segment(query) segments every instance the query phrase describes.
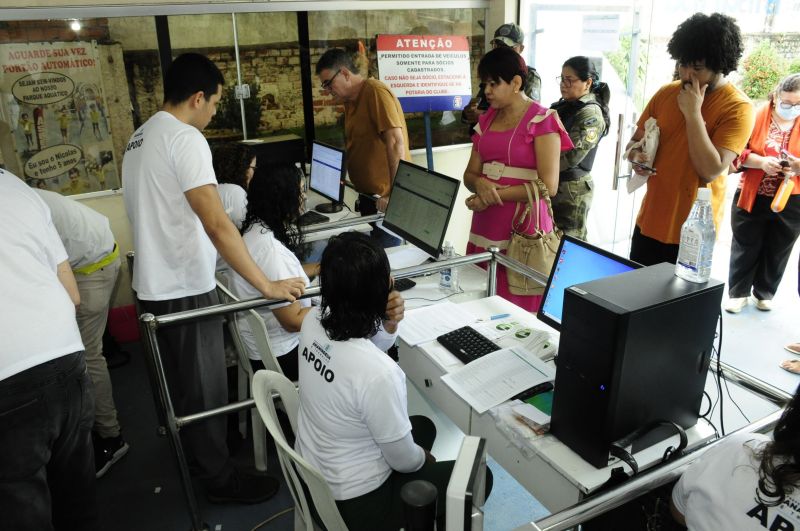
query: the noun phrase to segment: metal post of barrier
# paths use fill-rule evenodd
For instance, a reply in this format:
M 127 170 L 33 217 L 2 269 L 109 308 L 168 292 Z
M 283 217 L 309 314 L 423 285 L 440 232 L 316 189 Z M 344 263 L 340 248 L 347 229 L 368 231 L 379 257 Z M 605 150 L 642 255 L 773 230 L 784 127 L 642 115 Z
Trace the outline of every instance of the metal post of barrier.
M 498 262 L 508 268 L 510 268 L 532 279 L 542 286 L 545 286 L 547 282 L 549 274 L 546 275 L 520 262 L 498 252 L 495 256 Z
M 487 250 L 492 254 L 488 264 L 487 283 L 487 296 L 492 296 L 496 295 L 497 281 L 497 261 L 496 257 L 500 254 L 500 249 L 494 245 Z
M 335 230 L 374 222 L 382 220 L 384 216 L 383 212 L 375 215 L 350 217 L 339 220 L 309 225 L 303 228 L 304 233 L 307 234 L 328 230 Z
M 158 324 L 156 317 L 150 313 L 144 313 L 140 319 L 145 335 L 145 346 L 153 360 L 156 373 L 159 390 L 164 400 L 165 415 L 170 444 L 176 457 L 183 488 L 190 515 L 193 531 L 209 531 L 209 526 L 202 521 L 184 450 L 180 438 L 179 429 L 166 381 L 166 377 L 156 335 Z

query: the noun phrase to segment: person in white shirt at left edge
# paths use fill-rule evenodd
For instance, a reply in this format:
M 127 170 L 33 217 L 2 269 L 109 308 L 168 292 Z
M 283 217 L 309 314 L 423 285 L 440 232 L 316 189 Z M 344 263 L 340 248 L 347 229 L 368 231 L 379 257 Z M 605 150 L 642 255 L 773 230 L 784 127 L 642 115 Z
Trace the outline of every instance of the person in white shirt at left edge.
M 66 251 L 52 222 L 50 211 L 43 201 L 18 177 L 0 169 L 0 325 L 0 476 L 0 527 L 12 530 L 71 530 L 92 531 L 98 529 L 95 495 L 95 473 L 91 437 L 94 414 L 92 386 L 85 364 L 83 346 L 75 315 L 75 307 L 81 301 Z
M 69 262 L 75 277 L 82 302 L 77 309 L 77 320 L 85 350 L 86 365 L 92 381 L 95 400 L 95 419 L 93 435 L 96 474 L 99 479 L 120 459 L 128 452 L 129 446 L 122 437 L 113 396 L 111 379 L 103 352 L 103 336 L 120 266 L 119 251 L 107 218 L 82 203 L 52 191 L 34 189 L 50 209 L 54 225 L 68 254 Z
M 400 294 L 393 290 L 389 262 L 383 249 L 368 236 L 355 232 L 346 232 L 331 238 L 323 253 L 320 268 L 321 306 L 312 308 L 301 326 L 299 369 L 300 406 L 298 414 L 296 448 L 300 454 L 319 470 L 328 483 L 341 515 L 349 530 L 396 530 L 404 525 L 400 488 L 410 480 L 425 479 L 438 488 L 437 523 L 444 530 L 445 495 L 453 465 L 453 461 L 437 463 L 430 453 L 436 434 L 435 425 L 424 416 L 408 417 L 405 374 L 384 351 L 393 345 L 404 307 Z M 487 473 L 487 496 L 491 489 L 491 476 Z
M 800 386 L 774 428 L 772 437 L 756 433 L 741 433 L 727 437 L 689 466 L 673 489 L 671 506 L 673 515 L 677 521 L 692 531 L 711 531 L 728 530 L 745 531 L 782 530 L 786 531 L 800 529 L 800 433 Z
M 218 193 L 209 146 L 201 132 L 215 115 L 225 79 L 215 64 L 201 54 L 187 53 L 176 58 L 166 72 L 164 84 L 164 106 L 133 134 L 126 147 L 122 167 L 125 202 L 133 233 L 136 257 L 132 285 L 145 312 L 161 315 L 219 304 L 214 275 L 217 253 L 266 298 L 293 300 L 304 291 L 304 281 L 296 278 L 273 282 L 267 278 L 250 257 L 238 231 L 225 213 Z M 222 407 L 228 400 L 221 316 L 167 328 L 158 332 L 168 384 L 177 416 Z M 258 503 L 277 493 L 279 482 L 273 477 L 236 471 L 230 458 L 226 442 L 226 417 L 218 416 L 184 428 L 181 433 L 189 459 L 195 463 L 210 502 Z

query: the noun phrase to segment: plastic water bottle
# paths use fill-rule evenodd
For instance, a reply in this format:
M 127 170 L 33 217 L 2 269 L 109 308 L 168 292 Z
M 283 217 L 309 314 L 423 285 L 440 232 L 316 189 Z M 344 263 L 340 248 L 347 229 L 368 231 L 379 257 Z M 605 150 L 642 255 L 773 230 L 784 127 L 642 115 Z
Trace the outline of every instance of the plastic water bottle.
M 706 283 L 710 277 L 715 237 L 715 231 L 711 203 L 711 190 L 707 188 L 700 188 L 695 202 L 687 219 L 683 225 L 681 230 L 679 251 L 675 272 L 677 276 L 691 282 L 700 283 Z
M 440 275 L 439 286 L 441 290 L 456 292 L 459 290 L 458 281 L 458 273 L 457 268 L 446 268 L 440 270 Z M 445 241 L 443 245 L 441 256 L 442 260 L 450 259 L 455 257 L 455 252 L 453 246 L 450 241 Z

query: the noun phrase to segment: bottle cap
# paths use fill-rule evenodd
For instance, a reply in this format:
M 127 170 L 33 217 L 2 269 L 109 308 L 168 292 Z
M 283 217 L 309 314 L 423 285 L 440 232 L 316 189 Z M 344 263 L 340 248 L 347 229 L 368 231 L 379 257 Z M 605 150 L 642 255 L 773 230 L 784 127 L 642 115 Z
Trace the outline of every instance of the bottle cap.
M 711 189 L 706 187 L 703 187 L 698 189 L 697 198 L 697 200 L 710 201 L 711 199 Z

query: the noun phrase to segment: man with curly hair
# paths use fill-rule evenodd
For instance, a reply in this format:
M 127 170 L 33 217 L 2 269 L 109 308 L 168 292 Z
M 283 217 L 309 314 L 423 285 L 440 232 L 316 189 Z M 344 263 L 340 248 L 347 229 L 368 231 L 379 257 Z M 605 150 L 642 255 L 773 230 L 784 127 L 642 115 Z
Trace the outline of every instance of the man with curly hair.
M 665 261 L 676 263 L 682 225 L 686 219 L 700 187 L 711 187 L 714 220 L 718 230 L 723 213 L 722 204 L 725 193 L 725 175 L 730 164 L 744 149 L 754 124 L 754 109 L 748 98 L 726 78 L 735 69 L 744 50 L 739 28 L 731 17 L 718 13 L 708 15 L 696 13 L 679 25 L 668 44 L 668 51 L 677 64 L 679 79 L 660 88 L 648 103 L 638 122 L 638 127 L 629 144 L 628 158 L 637 174 L 649 177 L 631 242 L 630 258 L 647 266 Z M 630 148 L 645 135 L 644 123 L 651 117 L 655 118 L 660 129 L 659 147 L 653 161 L 639 148 Z M 636 163 L 651 167 L 658 171 L 652 171 Z

